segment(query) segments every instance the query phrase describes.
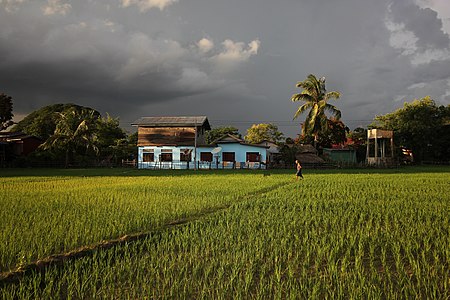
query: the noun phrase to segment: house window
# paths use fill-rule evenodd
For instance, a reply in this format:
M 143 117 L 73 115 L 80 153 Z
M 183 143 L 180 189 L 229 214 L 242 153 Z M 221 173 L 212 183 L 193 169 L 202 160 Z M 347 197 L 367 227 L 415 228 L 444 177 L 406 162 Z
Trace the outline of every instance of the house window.
M 260 153 L 258 152 L 247 152 L 246 155 L 246 161 L 249 162 L 260 162 Z
M 222 160 L 225 162 L 234 162 L 235 160 L 235 152 L 223 152 L 222 156 Z
M 152 149 L 144 149 L 143 152 L 143 162 L 154 162 L 154 150 Z
M 162 149 L 161 152 L 160 161 L 165 162 L 172 162 L 173 158 L 172 157 L 172 149 Z
M 192 160 L 192 149 L 180 149 L 180 161 L 188 161 L 188 162 Z
M 200 155 L 200 160 L 203 161 L 212 162 L 213 158 L 213 154 L 210 152 L 201 152 Z

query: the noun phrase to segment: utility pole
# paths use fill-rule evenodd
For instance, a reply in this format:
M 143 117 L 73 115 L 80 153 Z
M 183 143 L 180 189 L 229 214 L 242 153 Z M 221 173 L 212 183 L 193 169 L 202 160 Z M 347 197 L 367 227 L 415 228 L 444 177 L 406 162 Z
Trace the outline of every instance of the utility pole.
M 196 119 L 194 123 L 195 127 L 194 134 L 195 134 L 194 141 L 194 170 L 197 170 L 197 126 Z

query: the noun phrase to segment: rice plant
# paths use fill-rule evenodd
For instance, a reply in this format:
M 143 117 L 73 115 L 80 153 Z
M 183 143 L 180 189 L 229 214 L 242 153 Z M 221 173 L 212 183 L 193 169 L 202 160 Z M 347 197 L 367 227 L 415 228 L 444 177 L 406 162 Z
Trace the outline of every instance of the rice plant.
M 77 176 L 35 177 L 0 177 L 0 271 L 4 271 L 12 268 L 52 254 L 69 251 L 75 248 L 137 232 L 148 231 L 172 221 L 200 214 L 204 211 L 226 206 L 247 195 L 280 183 L 285 179 L 275 176 L 268 180 L 258 173 L 232 174 L 228 173 L 204 175 L 204 173 L 197 175 L 192 173 L 172 175 L 168 173 L 164 176 L 109 176 L 81 177 Z
M 280 174 L 268 177 L 255 174 L 217 174 L 213 181 L 223 183 L 217 190 L 230 205 L 225 209 L 209 212 L 203 216 L 176 227 L 160 227 L 144 239 L 104 250 L 93 251 L 92 255 L 51 267 L 44 272 L 31 272 L 15 283 L 3 284 L 0 293 L 4 299 L 55 298 L 212 299 L 256 298 L 301 299 L 421 298 L 432 299 L 447 299 L 450 294 L 450 169 L 442 168 L 432 172 L 421 169 L 407 174 L 401 172 L 379 171 L 368 172 L 324 171 L 307 174 L 304 181 L 294 182 L 291 174 Z M 207 188 L 186 186 L 186 194 L 191 187 L 194 197 L 208 198 Z M 180 177 L 174 179 L 174 186 L 190 180 Z M 230 179 L 232 185 L 242 185 L 239 189 L 223 185 Z M 235 198 L 243 188 L 247 191 L 246 197 Z

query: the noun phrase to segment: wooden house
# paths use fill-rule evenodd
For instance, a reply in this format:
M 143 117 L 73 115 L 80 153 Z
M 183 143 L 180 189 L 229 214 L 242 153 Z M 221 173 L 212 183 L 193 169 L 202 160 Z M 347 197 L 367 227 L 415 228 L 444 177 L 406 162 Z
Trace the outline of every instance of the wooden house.
M 192 117 L 142 117 L 131 124 L 138 127 L 138 147 L 143 146 L 194 146 L 195 141 L 199 144 L 205 143 L 205 132 L 211 129 L 208 120 L 205 116 L 196 116 Z
M 140 118 L 131 124 L 138 127 L 138 160 L 137 164 L 139 169 L 197 169 L 246 168 L 265 168 L 266 156 L 266 151 L 268 147 L 248 144 L 236 137 L 231 135 L 226 135 L 210 144 L 206 144 L 205 139 L 205 132 L 211 129 L 207 117 L 203 116 L 196 116 L 192 117 L 148 117 Z
M 0 132 L 0 162 L 3 162 L 14 157 L 25 156 L 35 151 L 43 142 L 40 138 L 33 136 L 28 135 L 22 132 Z
M 205 143 L 205 132 L 211 129 L 208 120 L 205 116 L 193 116 L 191 117 L 142 117 L 131 124 L 138 127 L 138 168 L 182 168 L 195 167 L 193 163 L 195 159 L 196 149 L 197 146 Z

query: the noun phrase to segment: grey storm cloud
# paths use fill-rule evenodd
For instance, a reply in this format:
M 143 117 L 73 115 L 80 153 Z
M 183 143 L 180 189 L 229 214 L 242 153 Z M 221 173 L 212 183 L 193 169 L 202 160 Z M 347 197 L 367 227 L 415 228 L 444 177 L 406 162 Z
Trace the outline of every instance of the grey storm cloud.
M 216 47 L 212 46 L 206 51 L 198 46 L 194 41 L 189 45 L 183 45 L 169 37 L 162 37 L 155 34 L 126 29 L 123 25 L 104 18 L 89 18 L 50 16 L 43 2 L 41 9 L 26 9 L 26 3 L 17 3 L 19 7 L 12 12 L 6 11 L 1 12 L 2 29 L 0 52 L 3 58 L 0 62 L 2 70 L 1 80 L 11 85 L 23 86 L 31 90 L 39 89 L 43 92 L 52 93 L 70 96 L 79 96 L 91 92 L 92 96 L 119 93 L 126 96 L 127 103 L 147 101 L 166 101 L 178 97 L 203 93 L 219 87 L 223 84 L 223 73 L 219 69 L 233 69 L 237 63 L 243 63 L 258 52 L 259 41 L 254 40 L 247 44 L 227 39 Z M 125 7 L 138 2 L 128 1 Z M 73 9 L 58 2 L 59 6 Z M 65 10 L 63 15 L 69 14 Z M 219 72 L 222 77 L 216 76 Z
M 327 89 L 341 91 L 342 99 L 335 103 L 342 110 L 344 122 L 351 128 L 369 123 L 375 115 L 386 113 L 401 106 L 403 102 L 429 94 L 444 105 L 450 103 L 450 50 L 448 33 L 443 31 L 442 22 L 433 6 L 418 6 L 413 0 L 379 1 L 346 0 L 332 1 L 303 1 L 235 0 L 224 1 L 198 0 L 83 0 L 0 0 L 0 90 L 13 96 L 15 115 L 24 115 L 44 105 L 63 102 L 72 102 L 89 106 L 121 118 L 123 126 L 144 115 L 208 115 L 213 125 L 236 125 L 244 132 L 252 123 L 272 121 L 288 136 L 294 136 L 299 130 L 299 121 L 291 121 L 298 104 L 290 101 L 291 94 L 298 92 L 294 85 L 311 73 L 327 77 Z
M 424 47 L 432 47 L 448 49 L 450 40 L 449 39 L 449 35 L 442 30 L 443 23 L 437 16 L 437 12 L 429 8 L 422 8 L 410 0 L 397 0 L 392 2 L 391 8 L 395 23 L 396 22 L 405 24 L 406 29 L 412 31 L 418 39 L 418 44 Z

